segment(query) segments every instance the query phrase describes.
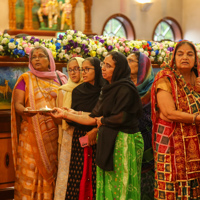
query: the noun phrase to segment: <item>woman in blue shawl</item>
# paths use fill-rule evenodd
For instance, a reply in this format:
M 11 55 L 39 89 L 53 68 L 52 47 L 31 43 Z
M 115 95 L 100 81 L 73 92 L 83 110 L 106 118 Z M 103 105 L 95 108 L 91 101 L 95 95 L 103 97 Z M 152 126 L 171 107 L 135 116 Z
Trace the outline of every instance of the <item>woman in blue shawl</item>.
M 144 141 L 144 150 L 142 167 L 141 184 L 141 200 L 149 200 L 154 198 L 154 172 L 153 170 L 154 166 L 153 157 L 152 142 L 151 138 L 152 134 L 151 129 L 152 131 L 151 110 L 151 87 L 153 83 L 154 79 L 154 72 L 153 72 L 150 59 L 144 54 L 140 52 L 134 52 L 127 57 L 128 63 L 131 69 L 131 80 L 133 81 L 137 88 L 142 102 L 143 108 L 143 115 L 141 119 L 140 120 L 139 129 L 142 134 Z

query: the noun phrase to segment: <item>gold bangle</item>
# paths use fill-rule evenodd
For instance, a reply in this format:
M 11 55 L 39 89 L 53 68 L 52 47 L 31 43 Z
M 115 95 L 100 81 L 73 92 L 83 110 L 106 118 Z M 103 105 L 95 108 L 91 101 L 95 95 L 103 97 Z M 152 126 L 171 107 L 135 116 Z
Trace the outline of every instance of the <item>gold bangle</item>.
M 199 114 L 200 113 L 196 113 L 193 118 L 193 122 L 192 125 L 196 125 L 196 119 Z

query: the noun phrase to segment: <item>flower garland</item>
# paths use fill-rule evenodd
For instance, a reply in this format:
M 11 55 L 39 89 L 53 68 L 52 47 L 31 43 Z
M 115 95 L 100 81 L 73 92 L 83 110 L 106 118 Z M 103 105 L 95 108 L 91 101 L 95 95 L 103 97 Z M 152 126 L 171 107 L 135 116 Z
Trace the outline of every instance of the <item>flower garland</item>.
M 8 34 L 4 34 L 0 33 L 0 56 L 8 56 L 16 58 L 23 57 L 28 57 L 31 49 L 37 46 L 43 46 L 51 50 L 55 60 L 62 61 L 66 61 L 73 57 L 77 56 L 85 58 L 90 56 L 95 57 L 95 56 L 102 60 L 104 59 L 108 52 L 113 51 L 118 51 L 122 53 L 126 56 L 135 51 L 139 51 L 145 54 L 149 57 L 152 62 L 160 64 L 164 61 L 170 60 L 173 51 L 176 45 L 175 42 L 168 41 L 158 42 L 142 40 L 139 41 L 135 40 L 128 40 L 124 38 L 113 37 L 103 36 L 97 36 L 97 35 L 90 39 L 84 34 L 80 31 L 72 30 L 67 30 L 64 35 L 59 35 L 59 38 L 45 39 L 40 39 L 36 37 L 30 36 L 26 36 L 18 39 L 14 39 Z M 200 44 L 195 44 L 197 50 L 197 54 L 200 59 Z

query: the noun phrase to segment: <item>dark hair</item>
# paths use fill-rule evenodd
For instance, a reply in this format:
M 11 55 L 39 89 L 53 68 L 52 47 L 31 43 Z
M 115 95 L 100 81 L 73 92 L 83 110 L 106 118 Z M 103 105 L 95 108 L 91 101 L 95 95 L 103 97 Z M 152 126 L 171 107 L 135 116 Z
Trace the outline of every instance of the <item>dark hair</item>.
M 96 65 L 95 64 L 93 57 L 89 57 L 85 59 L 82 63 L 85 61 L 89 61 L 92 66 Z
M 109 52 L 106 56 L 106 57 L 110 55 L 112 56 L 112 59 L 116 65 L 118 55 L 116 51 L 111 51 L 113 52 Z
M 174 58 L 173 62 L 175 63 L 175 58 L 177 51 L 182 45 L 187 44 L 192 48 L 195 54 L 195 63 L 194 67 L 197 68 L 197 52 L 195 47 L 191 42 L 187 41 L 183 41 L 179 42 L 176 46 L 174 54 Z
M 138 61 L 139 61 L 140 56 L 140 52 L 138 51 L 134 51 L 136 52 L 133 52 L 129 55 L 135 55 Z
M 49 55 L 46 49 L 42 46 L 37 46 L 39 47 L 36 47 L 32 49 L 30 55 L 31 53 L 31 58 L 35 50 L 42 49 L 44 53 L 47 57 L 50 62 L 50 60 Z

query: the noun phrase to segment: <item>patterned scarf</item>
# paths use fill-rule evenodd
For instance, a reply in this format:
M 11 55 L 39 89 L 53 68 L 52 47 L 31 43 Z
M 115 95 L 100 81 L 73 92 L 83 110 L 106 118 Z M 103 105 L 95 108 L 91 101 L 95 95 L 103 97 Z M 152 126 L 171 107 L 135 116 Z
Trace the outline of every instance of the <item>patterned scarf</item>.
M 142 53 L 140 53 L 138 67 L 137 85 L 136 86 L 137 88 L 142 101 L 143 106 L 149 103 L 150 102 L 151 92 L 151 87 L 153 83 L 154 79 L 154 73 L 152 68 L 150 59 L 144 54 Z

